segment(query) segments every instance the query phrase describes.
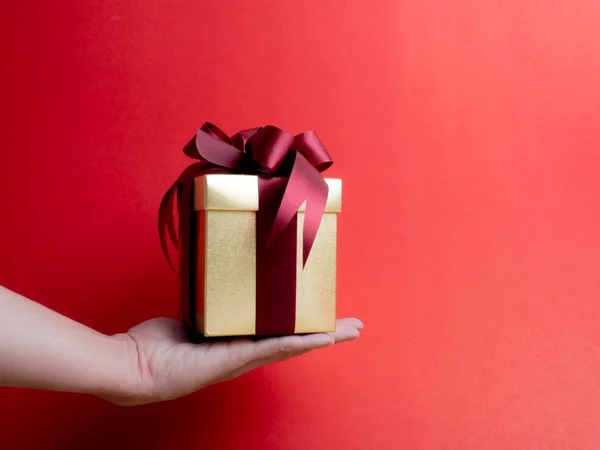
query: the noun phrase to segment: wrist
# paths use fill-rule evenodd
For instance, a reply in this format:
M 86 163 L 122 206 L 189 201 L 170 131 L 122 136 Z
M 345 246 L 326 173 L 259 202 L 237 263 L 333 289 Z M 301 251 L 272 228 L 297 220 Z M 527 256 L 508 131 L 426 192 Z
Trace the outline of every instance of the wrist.
M 143 390 L 139 367 L 138 351 L 135 341 L 126 333 L 109 336 L 105 336 L 104 347 L 104 356 L 106 359 L 106 366 L 112 369 L 102 373 L 92 388 L 90 393 L 113 403 L 121 405 L 127 405 L 132 404 L 134 399 L 142 395 Z

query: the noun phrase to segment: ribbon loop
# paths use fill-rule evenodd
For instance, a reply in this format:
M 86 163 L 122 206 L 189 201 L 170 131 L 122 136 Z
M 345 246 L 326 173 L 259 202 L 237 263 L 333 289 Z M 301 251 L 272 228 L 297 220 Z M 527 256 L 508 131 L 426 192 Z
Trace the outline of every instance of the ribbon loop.
M 305 131 L 295 137 L 293 145 L 294 149 L 305 157 L 310 164 L 320 172 L 322 172 L 329 168 L 334 163 L 320 140 L 314 131 Z
M 207 134 L 216 139 L 223 141 L 223 142 L 231 144 L 231 140 L 227 134 L 215 125 L 209 122 L 205 122 L 200 129 Z
M 201 128 L 197 131 L 195 141 L 195 155 L 196 159 L 204 160 L 216 166 L 227 168 L 236 171 L 240 171 L 242 164 L 244 153 L 233 146 L 227 136 L 227 142 L 215 138 L 213 135 L 206 132 Z

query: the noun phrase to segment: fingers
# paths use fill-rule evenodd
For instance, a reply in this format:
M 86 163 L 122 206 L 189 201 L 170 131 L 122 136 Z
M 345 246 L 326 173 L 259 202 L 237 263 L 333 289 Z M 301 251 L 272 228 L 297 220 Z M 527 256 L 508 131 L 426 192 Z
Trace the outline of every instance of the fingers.
M 334 339 L 335 343 L 340 343 L 354 340 L 358 338 L 360 334 L 360 332 L 364 327 L 363 323 L 359 320 L 354 318 L 347 318 L 338 320 L 336 326 L 336 331 L 328 334 Z
M 313 350 L 357 339 L 364 326 L 360 320 L 351 318 L 337 320 L 336 325 L 336 331 L 329 333 L 319 333 L 303 335 L 293 335 L 270 338 L 257 341 L 252 341 L 247 339 L 231 340 L 225 343 L 214 344 L 211 348 L 214 352 L 226 352 L 220 357 L 221 361 L 227 361 L 227 364 L 221 364 L 222 374 L 218 376 L 224 380 L 234 378 L 246 372 L 262 366 L 302 355 Z
M 356 328 L 360 331 L 362 331 L 364 327 L 364 325 L 362 321 L 356 318 L 344 318 L 342 319 L 338 319 L 336 323 L 337 326 L 343 325 L 345 326 L 347 325 L 352 326 Z
M 314 349 L 325 347 L 335 343 L 335 339 L 327 334 L 322 333 L 303 336 L 295 335 L 266 339 L 255 343 L 250 360 L 257 361 L 267 360 L 273 358 L 278 358 L 283 359 Z
M 334 344 L 354 340 L 358 338 L 363 325 L 360 320 L 352 318 L 341 319 L 336 322 L 336 331 L 329 333 L 320 333 L 314 334 L 285 336 L 266 340 L 258 342 L 254 346 L 251 359 L 254 361 L 263 361 L 282 360 L 305 353 L 312 350 L 325 347 Z
M 334 337 L 324 333 L 302 336 L 286 336 L 275 338 L 266 339 L 262 341 L 254 343 L 252 355 L 242 366 L 237 368 L 231 375 L 231 379 L 256 368 L 302 355 L 312 350 L 332 345 L 335 343 Z

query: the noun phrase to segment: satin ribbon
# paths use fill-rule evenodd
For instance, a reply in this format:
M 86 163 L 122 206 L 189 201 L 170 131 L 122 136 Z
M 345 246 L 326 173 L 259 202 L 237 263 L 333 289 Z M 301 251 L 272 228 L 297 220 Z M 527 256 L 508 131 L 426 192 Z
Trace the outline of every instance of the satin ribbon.
M 263 323 L 262 332 L 266 334 L 279 329 L 277 314 L 288 317 L 288 325 L 283 328 L 290 332 L 290 297 L 295 297 L 295 249 L 297 210 L 306 201 L 303 229 L 303 268 L 309 256 L 323 215 L 328 194 L 328 186 L 320 173 L 332 165 L 332 160 L 314 131 L 306 131 L 293 137 L 279 128 L 272 126 L 243 130 L 230 137 L 212 123 L 205 123 L 182 151 L 189 157 L 199 161 L 186 168 L 162 199 L 159 211 L 159 233 L 162 249 L 172 270 L 173 266 L 168 249 L 167 234 L 179 252 L 180 256 L 182 298 L 184 302 L 194 293 L 189 273 L 194 267 L 192 248 L 192 231 L 195 227 L 193 209 L 193 183 L 195 178 L 201 175 L 215 173 L 249 174 L 259 176 L 259 208 L 257 218 L 257 316 L 272 316 L 269 320 L 258 321 Z M 176 230 L 173 212 L 175 198 L 177 198 L 179 217 L 179 236 Z M 283 292 L 288 292 L 280 302 L 275 298 Z M 186 319 L 193 321 L 193 316 Z

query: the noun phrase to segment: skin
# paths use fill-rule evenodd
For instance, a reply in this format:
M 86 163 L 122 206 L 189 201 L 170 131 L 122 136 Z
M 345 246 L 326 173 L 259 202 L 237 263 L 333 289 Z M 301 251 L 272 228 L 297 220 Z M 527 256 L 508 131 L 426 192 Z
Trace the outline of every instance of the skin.
M 102 334 L 0 286 L 0 386 L 17 387 L 80 393 L 95 395 L 115 404 L 127 406 L 170 400 L 187 395 L 210 385 L 230 380 L 258 367 L 295 357 L 319 348 L 357 339 L 363 327 L 362 321 L 352 318 L 338 320 L 336 332 L 270 338 L 255 341 L 241 338 L 211 343 L 194 344 L 187 339 L 182 324 L 176 320 L 165 318 L 155 318 L 137 325 L 125 333 L 110 336 Z

